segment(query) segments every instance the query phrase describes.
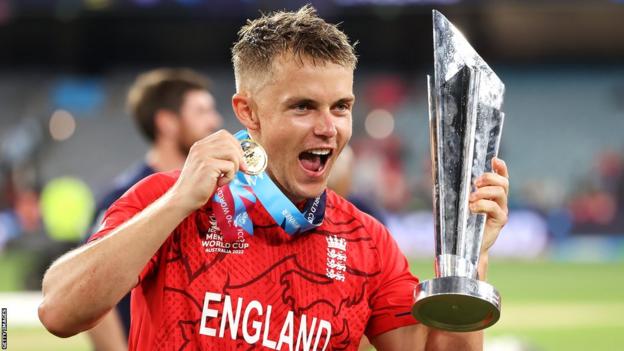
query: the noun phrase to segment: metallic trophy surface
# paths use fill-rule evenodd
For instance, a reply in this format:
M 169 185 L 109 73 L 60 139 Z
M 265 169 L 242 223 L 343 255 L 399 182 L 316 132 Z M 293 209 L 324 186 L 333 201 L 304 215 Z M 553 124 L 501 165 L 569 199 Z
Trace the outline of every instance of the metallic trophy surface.
M 504 116 L 500 109 L 503 101 L 504 85 L 489 66 L 476 52 L 460 32 L 440 13 L 433 10 L 435 76 L 433 80 L 428 75 L 431 151 L 434 187 L 433 191 L 436 247 L 435 268 L 436 278 L 421 282 L 414 291 L 415 304 L 412 311 L 415 318 L 424 324 L 436 328 L 450 331 L 465 332 L 483 329 L 492 325 L 500 318 L 500 294 L 491 284 L 478 280 L 477 270 L 486 216 L 472 214 L 468 207 L 468 199 L 473 187 L 474 180 L 483 173 L 491 171 L 491 160 L 498 152 Z

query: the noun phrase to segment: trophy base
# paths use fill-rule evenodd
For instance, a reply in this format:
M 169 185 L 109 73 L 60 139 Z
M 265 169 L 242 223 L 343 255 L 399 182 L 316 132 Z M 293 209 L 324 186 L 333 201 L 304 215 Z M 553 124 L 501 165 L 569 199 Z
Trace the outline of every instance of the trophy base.
M 455 332 L 469 332 L 484 329 L 496 323 L 500 316 L 500 296 L 497 290 L 491 285 L 485 282 L 465 277 L 455 276 L 447 276 L 421 282 L 416 288 L 414 293 L 415 301 L 412 311 L 413 316 L 423 324 L 435 328 Z

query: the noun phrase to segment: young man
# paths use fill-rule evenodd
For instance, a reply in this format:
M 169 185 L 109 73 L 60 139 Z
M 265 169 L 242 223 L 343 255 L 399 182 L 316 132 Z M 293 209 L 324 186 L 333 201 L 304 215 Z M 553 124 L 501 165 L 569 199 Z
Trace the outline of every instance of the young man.
M 200 74 L 189 69 L 176 69 L 160 68 L 139 75 L 130 88 L 127 98 L 127 107 L 141 133 L 151 145 L 144 160 L 121 174 L 116 180 L 113 188 L 106 194 L 98 205 L 93 229 L 97 229 L 106 210 L 132 186 L 142 179 L 154 173 L 168 171 L 181 168 L 192 144 L 217 130 L 222 125 L 222 118 L 216 108 L 215 100 L 209 91 L 207 79 Z M 87 332 L 96 351 L 127 350 L 127 337 L 130 327 L 130 294 L 127 294 L 117 305 L 116 309 L 107 314 L 97 326 Z
M 60 336 L 70 336 L 95 324 L 123 295 L 133 288 L 130 350 L 182 349 L 193 350 L 275 349 L 280 350 L 355 350 L 364 333 L 379 350 L 481 350 L 483 333 L 453 334 L 430 329 L 419 324 L 410 315 L 416 278 L 410 274 L 408 262 L 384 227 L 326 188 L 327 177 L 336 158 L 351 136 L 352 87 L 356 56 L 344 33 L 318 18 L 310 6 L 296 12 L 278 12 L 249 22 L 241 30 L 233 51 L 237 91 L 232 100 L 234 111 L 252 139 L 264 147 L 268 156 L 267 176 L 241 176 L 248 171 L 239 139 L 222 130 L 194 144 L 181 172 L 158 174 L 141 181 L 108 210 L 102 226 L 87 245 L 65 255 L 52 265 L 43 281 L 44 299 L 39 309 L 40 318 L 49 331 Z M 506 220 L 507 168 L 499 159 L 493 165 L 498 174 L 489 173 L 480 178 L 470 199 L 472 211 L 489 215 L 479 270 L 484 279 L 487 267 L 487 253 Z M 242 201 L 245 213 L 231 207 L 232 198 Z M 238 187 L 247 193 L 235 193 Z

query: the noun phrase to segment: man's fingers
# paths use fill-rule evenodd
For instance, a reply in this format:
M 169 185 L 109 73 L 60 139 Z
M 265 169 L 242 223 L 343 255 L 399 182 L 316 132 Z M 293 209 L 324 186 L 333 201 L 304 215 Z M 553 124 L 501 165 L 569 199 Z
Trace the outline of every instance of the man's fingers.
M 212 135 L 214 136 L 218 136 L 217 138 L 213 137 L 212 138 L 208 137 L 201 141 L 205 148 L 215 152 L 213 155 L 218 158 L 228 159 L 236 163 L 237 170 L 245 171 L 248 169 L 244 159 L 244 154 L 240 144 L 240 141 L 230 133 L 225 130 L 221 130 Z
M 210 143 L 201 143 L 195 146 L 193 152 L 196 154 L 196 158 L 202 162 L 213 162 L 213 160 L 224 160 L 234 162 L 237 171 L 243 158 L 241 149 L 239 144 L 235 146 L 228 140 L 224 139 L 224 140 L 217 141 Z
M 492 168 L 494 172 L 506 178 L 509 178 L 509 175 L 507 166 L 504 160 L 496 157 L 492 159 Z
M 491 172 L 486 172 L 476 179 L 475 184 L 478 188 L 489 186 L 500 186 L 505 190 L 505 194 L 509 194 L 509 182 L 508 178 L 498 174 Z
M 236 172 L 238 168 L 234 162 L 227 160 L 214 160 L 216 167 L 220 170 L 221 174 L 217 182 L 217 187 L 219 187 L 227 184 L 234 179 Z
M 495 201 L 501 208 L 506 209 L 507 207 L 507 198 L 504 187 L 499 186 L 484 186 L 486 187 L 477 188 L 474 192 L 470 194 L 469 201 L 474 202 L 483 199 Z
M 496 221 L 502 225 L 507 222 L 507 215 L 506 211 L 501 208 L 495 201 L 484 199 L 469 203 L 469 205 L 471 212 L 476 213 L 480 213 L 488 215 L 488 221 Z

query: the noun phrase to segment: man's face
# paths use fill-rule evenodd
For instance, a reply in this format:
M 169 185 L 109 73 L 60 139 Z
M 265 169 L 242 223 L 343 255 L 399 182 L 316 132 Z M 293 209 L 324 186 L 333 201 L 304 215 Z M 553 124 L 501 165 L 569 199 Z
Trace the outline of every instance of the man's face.
M 211 134 L 221 127 L 223 120 L 216 108 L 215 100 L 211 94 L 203 90 L 192 90 L 185 94 L 184 100 L 179 112 L 179 117 L 180 125 L 178 142 L 181 149 L 184 154 L 188 154 L 189 150 L 193 143 Z
M 252 136 L 266 149 L 268 156 L 268 171 L 285 194 L 294 202 L 320 195 L 327 185 L 327 179 L 335 159 L 351 137 L 352 129 L 352 109 L 354 102 L 353 87 L 353 69 L 330 63 L 316 63 L 304 58 L 303 62 L 291 55 L 284 55 L 274 59 L 270 80 L 251 96 L 252 113 L 260 120 L 258 130 L 251 130 Z

